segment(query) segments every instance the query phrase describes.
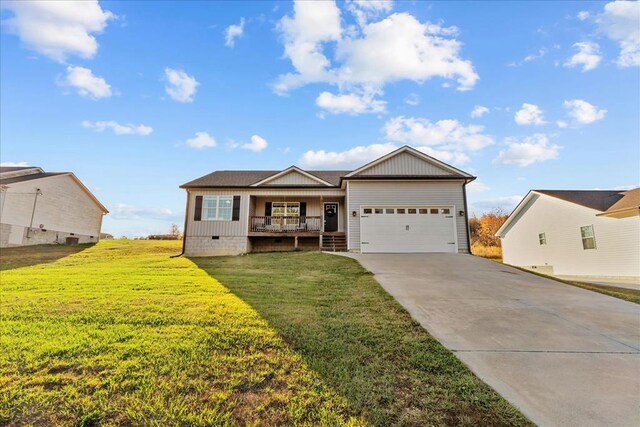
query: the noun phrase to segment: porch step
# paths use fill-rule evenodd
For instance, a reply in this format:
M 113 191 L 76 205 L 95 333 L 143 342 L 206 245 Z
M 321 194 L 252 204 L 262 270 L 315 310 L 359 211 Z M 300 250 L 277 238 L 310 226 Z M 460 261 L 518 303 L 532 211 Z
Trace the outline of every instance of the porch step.
M 338 235 L 323 234 L 322 237 L 322 241 L 321 250 L 325 251 L 338 252 L 346 252 L 347 248 L 346 235 L 342 234 Z

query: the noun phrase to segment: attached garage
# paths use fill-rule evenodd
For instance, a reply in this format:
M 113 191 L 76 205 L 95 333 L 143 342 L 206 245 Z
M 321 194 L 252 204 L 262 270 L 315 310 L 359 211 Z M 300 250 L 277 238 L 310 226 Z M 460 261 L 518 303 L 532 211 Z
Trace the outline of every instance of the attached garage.
M 453 206 L 363 206 L 361 210 L 360 218 L 361 230 L 361 253 L 401 253 L 458 252 L 456 224 Z

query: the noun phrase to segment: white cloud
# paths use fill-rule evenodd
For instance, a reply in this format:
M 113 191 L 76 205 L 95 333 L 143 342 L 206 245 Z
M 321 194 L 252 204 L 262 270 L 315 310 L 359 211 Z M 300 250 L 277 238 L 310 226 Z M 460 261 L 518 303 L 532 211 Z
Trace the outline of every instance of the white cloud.
M 514 138 L 507 138 L 506 141 L 508 148 L 500 151 L 498 157 L 493 160 L 493 164 L 516 165 L 521 167 L 525 167 L 535 163 L 541 162 L 558 158 L 560 146 L 556 145 L 550 145 L 548 137 L 544 134 L 534 134 L 533 136 L 527 137 L 520 142 Z
M 64 62 L 68 56 L 75 55 L 84 58 L 93 58 L 99 47 L 94 35 L 103 31 L 110 19 L 115 19 L 116 15 L 102 9 L 96 0 L 81 1 L 2 1 L 1 7 L 12 11 L 13 15 L 2 22 L 11 31 L 18 35 L 22 43 L 28 48 L 46 56 L 58 62 Z
M 199 84 L 193 76 L 190 76 L 182 70 L 171 69 L 167 67 L 165 70 L 165 76 L 167 83 L 165 87 L 165 91 L 173 100 L 184 103 L 192 102 L 197 88 Z
M 206 132 L 196 132 L 196 136 L 192 138 L 185 141 L 186 145 L 192 148 L 201 149 L 215 147 L 217 144 L 214 138 Z
M 97 121 L 93 123 L 88 121 L 82 121 L 82 127 L 95 129 L 98 132 L 102 132 L 106 129 L 110 129 L 117 135 L 141 135 L 146 136 L 151 134 L 153 130 L 151 127 L 143 125 L 138 125 L 128 124 L 124 125 L 120 124 L 115 121 Z
M 384 126 L 385 134 L 388 140 L 412 145 L 418 147 L 431 147 L 435 149 L 451 151 L 476 151 L 494 143 L 493 137 L 481 133 L 485 127 L 477 125 L 466 126 L 455 120 L 441 120 L 434 123 L 424 118 L 407 118 L 403 116 L 390 119 Z
M 581 21 L 584 21 L 588 19 L 590 16 L 590 12 L 586 11 L 581 11 L 577 14 L 577 18 Z
M 180 220 L 181 215 L 167 208 L 150 208 L 138 207 L 121 203 L 109 206 L 109 218 L 119 220 L 144 219 L 171 220 Z
M 518 62 L 512 62 L 508 64 L 507 65 L 507 66 L 512 67 L 519 67 L 525 64 L 525 63 L 533 61 L 541 58 L 545 56 L 548 52 L 549 51 L 545 48 L 540 48 L 537 53 L 527 55 L 524 59 Z
M 252 135 L 250 143 L 240 145 L 240 148 L 256 152 L 260 152 L 267 148 L 268 142 L 263 138 L 258 135 Z
M 382 13 L 391 11 L 393 7 L 393 0 L 346 0 L 346 9 L 353 14 L 360 27 L 364 27 L 369 19 L 379 16 Z
M 456 165 L 462 165 L 470 162 L 471 160 L 468 155 L 462 152 L 457 151 L 453 151 L 437 150 L 431 147 L 427 146 L 418 146 L 414 148 L 430 156 L 442 161 Z
M 614 1 L 605 5 L 603 13 L 598 15 L 595 20 L 600 30 L 609 38 L 619 44 L 620 52 L 617 62 L 620 67 L 640 66 L 640 2 L 636 1 Z
M 328 83 L 344 88 L 357 88 L 364 93 L 380 93 L 387 83 L 402 80 L 422 82 L 434 77 L 457 80 L 459 90 L 467 90 L 473 87 L 478 79 L 471 62 L 460 58 L 461 43 L 454 38 L 457 29 L 429 23 L 422 23 L 408 13 L 393 14 L 378 22 L 363 24 L 359 30 L 343 30 L 340 19 L 340 11 L 334 1 L 311 2 L 307 1 L 295 1 L 293 17 L 284 16 L 278 26 L 284 42 L 285 56 L 291 60 L 295 72 L 279 76 L 274 88 L 277 93 L 282 94 L 309 83 Z M 325 53 L 326 43 L 335 43 L 334 65 Z M 357 5 L 358 9 L 375 6 L 351 2 L 348 6 L 350 10 Z M 387 11 L 386 6 L 374 10 Z
M 235 43 L 235 39 L 243 36 L 245 21 L 242 17 L 238 25 L 231 25 L 226 29 L 225 34 L 225 45 L 228 47 L 233 48 Z
M 527 103 L 523 103 L 521 109 L 515 113 L 514 120 L 519 125 L 541 125 L 546 123 L 544 120 L 543 111 L 536 105 Z
M 603 109 L 599 109 L 595 106 L 583 100 L 577 99 L 564 101 L 563 105 L 570 117 L 572 117 L 574 121 L 580 124 L 589 124 L 599 120 L 603 119 L 606 114 L 607 110 Z
M 490 111 L 487 107 L 479 105 L 476 105 L 470 114 L 471 118 L 477 118 L 481 117 L 486 114 Z
M 102 98 L 107 98 L 112 96 L 111 86 L 106 82 L 104 78 L 93 75 L 92 70 L 78 66 L 69 66 L 66 68 L 67 74 L 62 80 L 58 80 L 60 85 L 75 88 L 78 94 L 84 97 L 96 100 Z
M 468 192 L 472 193 L 476 193 L 485 192 L 491 189 L 490 188 L 490 187 L 480 181 L 476 180 L 469 183 L 466 187 Z
M 567 122 L 562 120 L 559 120 L 555 122 L 559 128 L 566 128 L 568 127 L 568 123 Z
M 389 143 L 383 144 L 374 144 L 367 146 L 358 146 L 348 150 L 340 152 L 319 150 L 320 151 L 308 151 L 303 154 L 300 160 L 301 165 L 307 167 L 336 167 L 351 168 L 358 167 L 387 154 L 398 148 L 396 145 Z
M 28 163 L 23 161 L 24 162 L 2 162 L 1 161 L 0 166 L 5 167 L 24 167 L 28 166 Z
M 404 102 L 409 105 L 414 106 L 418 105 L 420 102 L 420 97 L 419 95 L 415 93 L 411 93 L 405 98 Z
M 481 211 L 487 211 L 499 208 L 503 209 L 507 211 L 511 211 L 524 197 L 520 195 L 513 195 L 511 196 L 504 196 L 487 199 L 479 201 L 472 203 L 473 208 L 479 209 Z
M 600 54 L 599 46 L 597 43 L 589 42 L 580 42 L 575 44 L 572 46 L 579 51 L 575 54 L 564 63 L 564 67 L 569 67 L 582 66 L 582 71 L 585 72 L 597 68 L 602 58 Z
M 316 105 L 334 114 L 346 113 L 353 115 L 372 113 L 380 113 L 385 111 L 386 106 L 386 102 L 374 99 L 372 95 L 364 95 L 360 96 L 354 93 L 348 94 L 343 94 L 335 95 L 325 91 L 320 94 L 316 100 Z

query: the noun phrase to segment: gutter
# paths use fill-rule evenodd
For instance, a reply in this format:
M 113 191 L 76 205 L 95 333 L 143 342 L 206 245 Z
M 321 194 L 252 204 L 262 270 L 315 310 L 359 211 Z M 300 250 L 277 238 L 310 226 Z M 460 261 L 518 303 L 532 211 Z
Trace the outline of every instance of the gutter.
M 190 203 L 190 196 L 189 191 L 190 190 L 186 189 L 187 198 L 186 199 L 186 203 L 185 218 L 183 232 L 183 238 L 182 249 L 180 253 L 175 255 L 170 256 L 170 258 L 175 258 L 180 257 L 184 255 L 186 246 L 187 228 L 188 219 Z

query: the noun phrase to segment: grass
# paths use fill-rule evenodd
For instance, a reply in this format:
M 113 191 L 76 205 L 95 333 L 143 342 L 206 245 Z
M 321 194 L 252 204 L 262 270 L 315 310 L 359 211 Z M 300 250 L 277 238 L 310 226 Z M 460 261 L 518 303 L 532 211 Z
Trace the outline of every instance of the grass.
M 80 252 L 94 245 L 94 243 L 89 244 L 75 245 L 40 245 L 34 246 L 18 247 L 7 249 L 0 249 L 0 270 L 6 270 L 34 265 L 54 262 L 61 258 Z
M 266 425 L 522 425 L 528 423 L 514 408 L 467 370 L 457 359 L 424 331 L 353 260 L 316 253 L 271 254 L 205 259 L 168 258 L 179 250 L 180 241 L 106 241 L 60 258 L 60 248 L 21 248 L 20 256 L 3 249 L 0 264 L 0 425 Z M 42 264 L 19 267 L 18 257 L 44 259 Z M 48 250 L 58 253 L 49 257 L 42 254 Z
M 471 250 L 472 254 L 478 256 L 486 258 L 493 259 L 502 260 L 502 251 L 500 246 L 486 246 L 476 241 L 472 243 Z

